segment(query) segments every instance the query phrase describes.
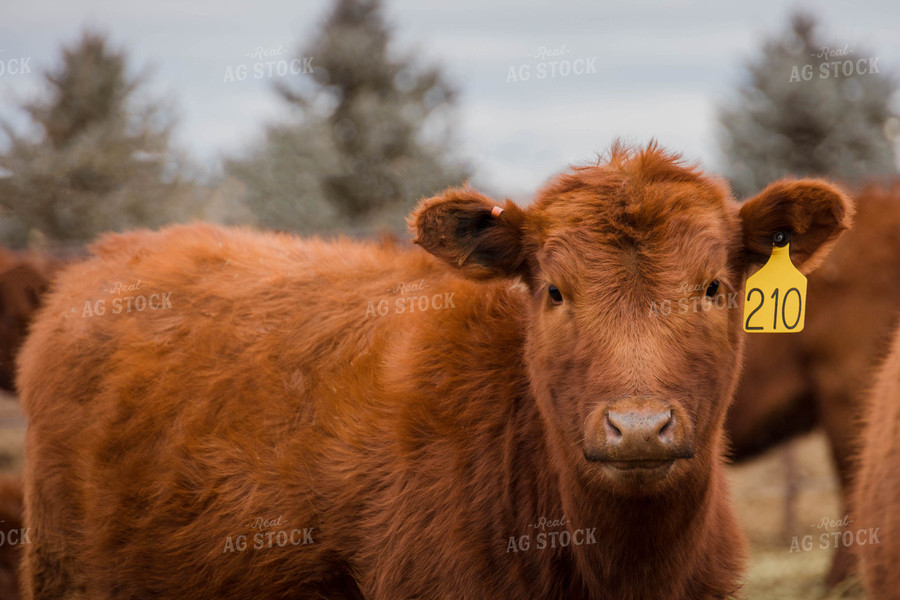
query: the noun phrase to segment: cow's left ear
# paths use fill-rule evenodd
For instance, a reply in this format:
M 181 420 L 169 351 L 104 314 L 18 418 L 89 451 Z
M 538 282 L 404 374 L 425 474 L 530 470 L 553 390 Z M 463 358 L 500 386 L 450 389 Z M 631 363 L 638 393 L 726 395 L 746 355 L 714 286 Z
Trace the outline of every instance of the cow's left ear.
M 773 238 L 776 232 L 785 231 L 790 233 L 790 254 L 792 262 L 802 272 L 806 274 L 814 270 L 825 258 L 842 232 L 850 227 L 855 209 L 851 200 L 840 188 L 821 180 L 803 179 L 799 180 L 783 180 L 772 183 L 756 196 L 744 202 L 740 209 L 742 223 L 744 247 L 748 265 L 765 263 L 772 251 Z
M 524 248 L 523 233 L 525 212 L 508 199 L 503 207 L 476 191 L 466 188 L 452 188 L 437 196 L 423 200 L 409 217 L 408 222 L 416 237 L 414 241 L 430 253 L 462 271 L 464 275 L 477 279 L 497 277 L 527 277 L 528 267 Z

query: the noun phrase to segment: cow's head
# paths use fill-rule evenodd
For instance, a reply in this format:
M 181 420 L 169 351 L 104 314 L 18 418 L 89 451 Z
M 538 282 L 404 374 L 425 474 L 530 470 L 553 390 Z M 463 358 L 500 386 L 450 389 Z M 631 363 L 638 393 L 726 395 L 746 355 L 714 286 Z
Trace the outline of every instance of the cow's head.
M 526 355 L 531 385 L 558 459 L 575 465 L 580 478 L 623 494 L 654 494 L 678 484 L 688 473 L 705 473 L 722 454 L 722 425 L 739 373 L 742 344 L 742 293 L 745 276 L 768 259 L 776 231 L 791 232 L 791 260 L 805 273 L 819 263 L 851 219 L 852 205 L 837 188 L 817 180 L 779 181 L 742 205 L 734 201 L 722 181 L 707 177 L 652 145 L 638 152 L 615 146 L 607 163 L 574 169 L 553 179 L 541 190 L 533 204 L 524 209 L 507 200 L 503 206 L 470 189 L 453 189 L 422 202 L 410 219 L 420 246 L 472 278 L 517 278 L 529 288 Z

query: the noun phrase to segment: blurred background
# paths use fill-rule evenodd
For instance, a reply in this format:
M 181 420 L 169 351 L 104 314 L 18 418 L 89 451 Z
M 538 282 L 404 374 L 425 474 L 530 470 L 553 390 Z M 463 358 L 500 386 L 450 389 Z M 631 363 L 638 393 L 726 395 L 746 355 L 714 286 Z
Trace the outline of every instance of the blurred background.
M 91 240 L 99 231 L 198 219 L 303 232 L 403 230 L 402 218 L 419 197 L 467 179 L 487 192 L 527 202 L 544 180 L 572 163 L 595 162 L 616 136 L 639 145 L 653 139 L 733 181 L 737 195 L 746 195 L 787 172 L 827 174 L 854 179 L 895 172 L 900 105 L 893 73 L 900 51 L 896 30 L 900 8 L 887 0 L 854 7 L 840 1 L 790 7 L 768 0 L 728 7 L 714 2 L 544 3 L 455 1 L 391 2 L 312 0 L 297 2 L 156 2 L 148 5 L 84 0 L 69 2 L 15 1 L 5 4 L 0 32 L 0 242 L 13 247 Z M 826 63 L 852 61 L 852 73 Z
M 595 163 L 616 137 L 638 145 L 653 140 L 729 180 L 739 199 L 788 174 L 835 178 L 851 189 L 875 182 L 890 185 L 898 167 L 900 98 L 896 70 L 900 56 L 900 4 L 882 0 L 861 6 L 834 0 L 790 6 L 771 0 L 737 4 L 653 0 L 615 3 L 446 0 L 307 0 L 303 2 L 151 2 L 13 0 L 0 9 L 0 231 L 0 271 L 25 257 L 46 277 L 102 232 L 202 220 L 308 234 L 406 237 L 404 218 L 419 199 L 466 180 L 489 194 L 527 203 L 545 179 L 572 164 Z M 819 533 L 815 525 L 824 517 L 841 519 L 843 511 L 826 440 L 815 431 L 733 469 L 734 493 L 754 549 L 747 598 L 864 597 L 852 578 L 833 588 L 823 586 L 832 550 L 791 551 L 793 537 Z M 10 383 L 0 411 L 0 462 L 6 471 L 20 472 L 24 424 Z M 40 282 L 23 299 L 0 290 L 0 313 L 17 303 L 37 306 Z M 0 330 L 9 342 L 16 334 Z

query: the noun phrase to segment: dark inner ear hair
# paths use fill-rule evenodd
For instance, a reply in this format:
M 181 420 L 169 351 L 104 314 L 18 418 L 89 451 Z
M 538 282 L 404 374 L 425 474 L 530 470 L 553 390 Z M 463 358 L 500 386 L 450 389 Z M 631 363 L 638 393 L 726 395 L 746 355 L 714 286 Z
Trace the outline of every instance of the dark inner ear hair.
M 476 238 L 479 234 L 493 225 L 494 218 L 488 210 L 480 211 L 472 216 L 458 219 L 456 231 L 458 237 L 471 236 Z
M 482 264 L 504 264 L 508 267 L 519 267 L 521 249 L 514 244 L 506 224 L 501 222 L 489 212 L 486 211 L 477 215 L 473 215 L 469 220 L 471 225 L 468 231 L 473 242 L 474 248 L 470 258 Z M 489 231 L 496 228 L 495 232 Z

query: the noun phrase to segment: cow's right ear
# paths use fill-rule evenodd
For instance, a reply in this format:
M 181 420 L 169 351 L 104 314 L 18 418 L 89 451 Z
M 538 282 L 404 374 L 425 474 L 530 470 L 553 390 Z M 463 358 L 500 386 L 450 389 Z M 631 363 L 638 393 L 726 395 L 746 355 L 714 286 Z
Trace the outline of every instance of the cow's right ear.
M 523 230 L 526 217 L 524 211 L 508 199 L 502 208 L 485 196 L 469 188 L 452 188 L 437 196 L 422 200 L 407 220 L 416 237 L 414 241 L 436 257 L 461 270 L 465 276 L 477 279 L 497 277 L 527 277 L 528 266 L 524 244 Z

